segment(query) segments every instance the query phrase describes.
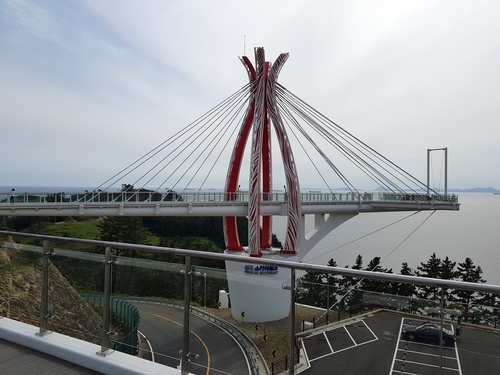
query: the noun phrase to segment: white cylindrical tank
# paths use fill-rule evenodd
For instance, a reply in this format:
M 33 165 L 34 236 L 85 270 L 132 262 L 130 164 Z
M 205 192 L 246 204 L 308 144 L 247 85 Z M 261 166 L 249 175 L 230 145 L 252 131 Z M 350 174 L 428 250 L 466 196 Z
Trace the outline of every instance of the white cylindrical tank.
M 283 289 L 283 286 L 290 286 L 290 269 L 286 268 L 269 265 L 258 265 L 242 262 L 226 261 L 226 268 L 230 295 L 232 314 L 234 319 L 242 320 L 248 322 L 263 322 L 279 320 L 288 316 L 290 309 L 290 290 Z M 281 254 L 264 254 L 261 259 L 282 259 Z M 226 251 L 227 254 L 236 255 L 249 258 L 249 254 L 245 252 Z

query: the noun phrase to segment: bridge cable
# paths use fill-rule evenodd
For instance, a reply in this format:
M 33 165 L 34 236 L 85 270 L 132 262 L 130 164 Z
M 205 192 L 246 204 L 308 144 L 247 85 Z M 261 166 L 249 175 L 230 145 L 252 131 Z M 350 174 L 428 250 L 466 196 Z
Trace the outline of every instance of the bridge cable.
M 439 184 L 439 190 L 441 190 L 441 185 L 443 177 L 443 173 L 445 162 L 445 157 L 444 153 L 442 154 L 441 165 L 440 175 Z
M 103 187 L 105 192 L 120 180 L 128 176 L 163 151 L 170 148 L 168 153 L 134 181 L 133 186 L 141 182 L 143 187 L 134 190 L 136 195 L 141 191 L 167 168 L 172 166 L 171 172 L 156 189 L 155 193 L 173 178 L 177 179 L 171 189 L 181 184 L 189 171 L 195 170 L 182 191 L 184 192 L 207 163 L 213 158 L 215 159 L 208 170 L 198 191 L 202 189 L 236 133 L 238 125 L 231 130 L 232 123 L 240 124 L 244 121 L 243 110 L 249 102 L 255 84 L 249 83 L 190 124 L 98 186 L 100 195 Z M 360 193 L 321 147 L 319 143 L 313 140 L 311 132 L 317 134 L 386 192 L 398 192 L 404 194 L 409 190 L 417 194 L 416 190 L 409 185 L 410 181 L 421 188 L 433 190 L 335 123 L 303 101 L 277 82 L 276 97 L 277 108 L 282 114 L 284 124 L 290 131 L 329 190 L 333 191 L 299 135 L 303 136 L 306 140 L 348 189 L 355 195 L 360 196 Z M 181 166 L 184 172 L 180 174 Z M 176 161 L 177 166 L 172 165 Z M 396 181 L 402 185 L 397 185 Z
M 374 157 L 377 157 L 380 161 L 385 163 L 389 167 L 403 176 L 410 181 L 411 181 L 422 188 L 427 188 L 427 186 L 416 178 L 392 162 L 344 129 L 334 122 L 330 120 L 320 113 L 282 86 L 278 84 L 279 88 L 288 94 L 290 97 L 295 99 L 297 103 L 301 103 L 302 108 L 306 109 L 317 118 L 322 120 L 323 123 L 336 134 L 340 136 L 364 155 L 368 157 L 392 176 L 402 183 L 408 188 L 414 191 L 414 190 L 391 172 L 385 167 L 381 166 L 379 162 L 375 162 Z M 374 156 L 369 156 L 368 153 Z M 361 149 L 362 147 L 366 152 Z M 437 194 L 434 190 L 433 192 Z
M 223 154 L 224 150 L 225 151 L 226 147 L 230 145 L 229 141 L 224 144 L 224 146 L 219 153 L 219 154 L 212 164 L 212 165 L 207 172 L 204 179 L 201 184 L 198 190 L 198 191 L 202 191 L 201 190 L 205 184 L 209 176 L 215 167 L 217 163 Z M 241 123 L 246 117 L 247 111 L 243 112 L 243 115 L 237 123 Z M 229 138 L 229 139 L 233 139 L 233 137 L 238 127 L 234 127 Z M 235 112 L 234 118 L 236 118 L 236 114 Z M 243 109 L 243 104 L 242 107 Z
M 291 124 L 297 129 L 316 150 L 320 154 L 330 167 L 334 171 L 344 184 L 348 187 L 351 192 L 359 194 L 352 184 L 349 181 L 335 165 L 326 155 L 317 144 L 312 139 L 291 113 L 290 114 L 289 106 L 287 106 L 280 100 L 278 103 L 279 107 L 285 115 L 284 118 L 288 118 L 289 120 L 288 124 L 290 129 L 292 129 Z M 303 149 L 307 153 L 302 145 L 300 141 L 298 141 Z M 298 137 L 294 134 L 295 138 L 298 140 Z
M 316 128 L 316 131 L 321 134 L 328 138 L 340 146 L 346 156 L 363 169 L 365 169 L 359 162 L 366 164 L 370 168 L 374 169 L 363 159 L 349 149 L 342 146 L 341 142 L 334 137 L 332 137 L 331 133 L 326 131 L 324 128 Z M 358 150 L 373 161 L 373 158 L 366 154 L 357 144 L 365 145 L 361 143 L 354 137 L 348 133 L 345 135 L 336 130 L 338 129 L 343 129 L 339 127 L 333 127 L 332 124 L 337 125 L 331 121 L 327 119 L 329 123 L 325 123 L 322 118 L 318 118 L 326 125 L 328 125 L 331 130 Z M 318 112 L 297 99 L 297 101 L 303 109 L 309 112 L 313 116 L 317 118 L 322 115 Z M 369 149 L 365 147 L 366 150 L 370 150 Z M 379 166 L 381 165 L 377 163 Z
M 278 102 L 279 107 L 281 111 L 284 122 L 288 125 L 288 129 L 290 130 L 301 147 L 306 154 L 313 165 L 327 186 L 329 186 L 325 179 L 312 159 L 310 155 L 306 150 L 304 146 L 290 124 L 293 124 L 301 133 L 316 149 L 320 154 L 324 155 L 320 148 L 316 144 L 301 128 L 297 121 L 289 111 L 287 107 L 279 105 L 282 103 Z M 332 162 L 331 167 L 337 175 L 352 192 L 354 192 L 351 188 L 352 186 L 342 173 L 338 170 Z
M 382 260 L 379 261 L 379 264 L 369 271 L 373 271 L 375 268 L 380 267 L 381 264 L 391 255 L 411 236 L 436 212 L 435 210 L 434 210 L 424 221 L 420 224 L 406 237 Z M 358 287 L 360 283 L 364 280 L 364 278 L 360 278 L 356 283 L 355 285 L 351 286 L 347 292 L 339 298 L 339 300 L 334 303 L 331 307 L 327 307 L 329 311 L 339 303 L 349 294 Z M 326 312 L 318 318 L 319 319 L 324 315 L 326 315 Z M 407 217 L 403 218 L 406 219 Z
M 176 151 L 184 145 L 184 148 L 180 151 L 169 161 L 154 174 L 148 181 L 144 183 L 144 186 L 154 179 L 162 171 L 168 166 L 188 148 L 188 146 L 193 146 L 194 142 L 204 135 L 207 131 L 209 136 L 214 133 L 218 126 L 222 123 L 220 122 L 215 128 L 211 130 L 204 125 L 198 133 L 198 135 L 195 134 L 186 140 L 181 143 L 171 152 L 166 156 L 145 174 L 141 178 L 141 179 L 147 174 L 157 167 Z M 211 125 L 213 125 L 217 119 L 221 117 L 221 113 L 227 112 L 226 107 L 229 107 L 230 102 L 226 102 L 225 106 L 220 106 L 217 110 L 217 112 L 213 111 L 210 119 L 211 121 Z M 160 189 L 171 176 L 178 170 L 181 165 L 185 168 L 185 162 L 193 153 L 192 151 L 174 171 L 170 176 L 165 179 L 162 183 L 156 190 L 156 192 Z M 202 142 L 195 146 L 196 149 L 206 142 L 210 143 L 211 138 L 207 136 L 202 139 Z M 186 173 L 188 172 L 191 167 L 186 169 Z M 220 143 L 221 137 L 218 137 Z M 217 134 L 220 135 L 221 131 Z M 197 161 L 195 160 L 193 164 Z
M 379 262 L 382 263 L 398 249 L 407 239 L 411 236 L 428 220 L 436 211 L 435 209 L 434 211 L 432 211 L 428 217 L 420 224 L 406 237 L 388 254 Z
M 378 179 L 369 169 L 365 168 L 359 160 L 366 164 L 366 162 L 362 159 L 361 159 L 348 148 L 345 146 L 328 132 L 320 125 L 313 119 L 308 115 L 303 113 L 299 108 L 295 107 L 296 110 L 301 117 L 307 122 L 308 122 L 313 129 L 333 146 L 342 154 L 343 154 L 362 170 L 364 170 L 366 174 L 374 180 Z M 326 161 L 331 167 L 331 162 L 325 158 L 325 155 L 322 151 L 321 154 Z M 378 182 L 376 181 L 379 185 L 383 186 L 384 184 L 379 180 Z M 351 191 L 354 190 L 349 187 Z M 379 175 L 383 176 L 379 172 Z
M 341 248 L 351 244 L 369 236 L 389 227 L 409 218 L 414 215 L 419 213 L 422 211 L 416 211 L 400 219 L 389 224 L 379 228 L 373 231 L 339 246 L 326 252 L 316 256 L 308 259 L 307 261 L 309 262 L 319 257 L 337 250 Z
M 354 159 L 348 155 L 353 153 L 334 137 L 330 133 L 326 132 L 324 128 L 319 125 L 312 117 L 304 113 L 301 109 L 294 105 L 293 106 L 295 110 L 316 132 L 326 140 L 340 152 L 352 160 L 354 164 L 359 164 L 355 158 Z M 321 152 L 322 156 L 326 160 L 323 152 Z M 326 162 L 330 165 L 333 164 L 329 161 Z
M 211 115 L 212 112 L 223 106 L 234 98 L 240 96 L 242 92 L 246 93 L 250 84 L 247 84 L 222 102 L 217 105 L 212 109 L 167 139 L 135 161 L 99 185 L 96 189 L 99 189 L 107 185 L 104 190 L 105 191 L 118 182 L 121 178 L 125 177 L 140 166 L 141 166 L 155 156 L 173 142 L 193 129 L 204 120 Z M 127 171 L 129 171 L 123 175 L 121 174 Z
M 330 192 L 331 193 L 333 193 L 333 189 L 331 188 L 323 175 L 309 153 L 306 150 L 303 144 L 300 140 L 300 139 L 294 130 L 295 129 L 288 124 L 289 123 L 283 122 L 287 124 L 289 130 L 292 134 L 304 152 L 307 156 L 309 160 L 325 184 Z
M 316 150 L 323 159 L 337 175 L 341 180 L 349 189 L 353 194 L 358 193 L 354 186 L 350 183 L 348 179 L 344 176 L 332 161 L 326 155 L 316 143 L 312 139 L 305 130 L 299 123 L 291 113 L 288 117 L 293 118 L 292 122 L 294 125 Z M 283 97 L 280 97 L 285 104 L 281 105 L 281 108 L 288 108 L 287 105 L 295 111 L 299 116 L 304 117 L 302 112 L 297 112 L 297 108 L 293 105 Z M 338 147 L 335 144 L 334 147 Z
M 320 125 L 312 117 L 318 118 L 318 115 L 300 102 L 295 100 L 297 111 L 299 111 L 304 120 L 312 126 L 314 130 L 342 153 L 356 165 L 375 181 L 383 187 L 388 187 L 375 175 L 377 175 L 394 186 L 392 187 L 402 192 L 402 189 L 400 189 L 386 177 L 369 164 L 362 158 L 347 147 L 342 144 L 342 142 Z M 330 128 L 348 143 L 378 165 L 382 166 L 377 162 L 353 142 L 343 135 L 335 131 L 336 129 L 330 126 Z M 303 114 L 305 110 L 310 114 Z M 384 169 L 388 172 L 386 168 L 382 167 Z
M 206 156 L 203 162 L 199 166 L 195 173 L 192 175 L 191 179 L 187 182 L 186 186 L 181 193 L 184 192 L 200 170 L 204 165 L 208 158 L 223 139 L 223 137 L 218 137 L 223 131 L 224 135 L 228 130 L 236 117 L 245 107 L 245 101 L 239 106 L 238 111 L 231 116 L 231 122 L 227 122 L 220 130 L 216 135 L 215 139 L 217 139 L 210 152 Z M 174 188 L 191 168 L 194 164 L 208 148 L 208 147 L 212 145 L 209 141 L 206 146 L 200 154 L 198 149 L 196 149 L 198 155 L 190 166 L 185 171 L 174 185 Z M 215 164 L 217 162 L 229 143 L 230 142 L 225 142 L 219 154 L 215 160 Z M 213 164 L 203 182 L 198 191 L 201 190 L 209 174 L 213 169 Z M 233 136 L 237 129 L 237 127 L 233 127 L 230 138 Z M 191 155 L 195 152 L 193 151 Z
M 214 133 L 221 123 L 219 123 L 215 128 L 211 130 L 205 126 L 202 127 L 203 131 L 198 131 L 196 137 L 187 139 L 180 144 L 171 152 L 157 163 L 153 168 L 141 177 L 141 179 L 148 173 L 158 166 L 167 159 L 167 157 L 171 156 L 173 152 L 178 150 L 182 146 L 184 146 L 182 150 L 172 159 L 156 172 L 145 184 L 149 183 L 157 176 L 178 157 L 191 146 L 193 146 L 194 141 L 198 141 L 199 138 L 203 136 L 207 131 L 209 136 Z M 218 108 L 216 113 L 214 110 L 211 119 L 211 125 L 213 125 L 217 119 L 221 118 L 221 113 L 223 114 L 227 112 L 225 109 L 231 102 L 226 102 L 225 105 Z M 181 166 L 185 168 L 185 163 L 188 159 L 188 158 L 194 154 L 193 150 L 179 165 L 161 184 L 156 191 L 158 191 L 168 180 Z M 195 150 L 206 142 L 207 140 L 209 145 L 212 138 L 206 137 L 202 138 L 201 143 L 194 147 Z M 186 168 L 185 172 L 183 176 L 189 171 L 193 164 L 192 163 L 190 167 Z M 201 155 L 200 153 L 193 163 L 195 163 Z M 177 181 L 171 189 L 175 187 L 179 181 Z

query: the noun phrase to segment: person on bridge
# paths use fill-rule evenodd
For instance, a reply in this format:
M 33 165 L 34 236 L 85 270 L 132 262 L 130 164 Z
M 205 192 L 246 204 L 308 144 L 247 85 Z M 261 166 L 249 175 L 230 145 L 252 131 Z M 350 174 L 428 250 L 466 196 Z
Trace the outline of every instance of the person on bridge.
M 10 196 L 10 204 L 13 204 L 14 202 L 15 193 L 15 189 L 13 189 L 15 188 L 11 189 Z

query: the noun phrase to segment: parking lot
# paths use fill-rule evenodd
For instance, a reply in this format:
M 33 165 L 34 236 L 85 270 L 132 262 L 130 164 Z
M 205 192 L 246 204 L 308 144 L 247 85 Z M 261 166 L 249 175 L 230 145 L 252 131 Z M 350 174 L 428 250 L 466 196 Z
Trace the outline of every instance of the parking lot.
M 375 335 L 363 320 L 360 320 L 340 326 L 331 330 L 325 331 L 303 340 L 304 344 L 310 362 L 347 350 L 378 340 L 377 336 Z
M 400 334 L 397 342 L 390 374 L 426 374 L 457 375 L 462 374 L 459 361 L 457 345 L 450 347 L 445 346 L 441 347 L 427 343 L 408 341 L 401 338 L 401 334 L 402 330 L 405 325 L 418 325 L 425 322 L 425 320 L 419 320 L 402 317 L 401 320 Z M 454 330 L 450 323 L 446 323 L 442 327 Z
M 442 347 L 426 343 L 406 340 L 401 337 L 403 326 L 416 325 L 425 322 L 422 318 L 385 311 L 368 314 L 329 326 L 302 337 L 302 346 L 309 368 L 301 373 L 306 374 L 344 373 L 349 374 L 410 374 L 414 375 L 429 374 L 451 375 L 500 374 L 500 336 L 497 330 L 484 329 L 483 327 L 463 325 L 460 339 L 455 345 Z M 451 324 L 445 322 L 444 328 L 452 329 Z

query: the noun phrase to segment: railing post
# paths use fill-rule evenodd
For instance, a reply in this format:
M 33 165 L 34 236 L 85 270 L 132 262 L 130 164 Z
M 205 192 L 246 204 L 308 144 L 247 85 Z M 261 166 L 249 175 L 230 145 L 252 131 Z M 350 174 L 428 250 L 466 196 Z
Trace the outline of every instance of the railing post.
M 181 375 L 188 375 L 188 369 L 190 353 L 189 340 L 189 314 L 191 293 L 191 266 L 190 257 L 188 254 L 185 258 L 184 283 L 185 283 L 184 296 L 184 308 L 183 331 L 183 349 L 181 355 Z
M 326 319 L 326 325 L 330 324 L 329 323 L 329 316 L 330 306 L 329 302 L 330 294 L 330 286 L 329 282 L 330 278 L 330 274 L 327 274 L 327 283 L 328 281 L 327 290 L 327 302 Z
M 442 349 L 443 349 L 443 330 L 444 310 L 444 305 L 445 289 L 442 285 L 441 290 L 440 313 L 440 335 L 439 339 L 440 347 L 441 363 L 440 361 L 441 367 L 442 368 L 443 366 L 443 359 L 444 357 Z
M 105 267 L 104 280 L 104 297 L 102 309 L 103 309 L 103 323 L 101 335 L 101 352 L 97 354 L 105 355 L 109 349 L 110 343 L 109 333 L 110 319 L 110 304 L 111 286 L 112 268 L 113 261 L 111 255 L 111 248 L 106 246 L 105 251 L 105 259 L 104 263 Z
M 295 357 L 294 359 L 295 351 L 295 297 L 296 293 L 295 280 L 295 270 L 293 267 L 291 270 L 291 280 L 290 278 L 291 283 L 290 310 L 290 348 L 289 350 L 291 362 L 290 365 L 289 375 L 294 375 L 295 365 Z
M 49 260 L 51 253 L 49 247 L 49 243 L 46 239 L 43 242 L 43 248 L 42 271 L 42 283 L 41 298 L 39 335 L 43 335 L 49 333 L 48 328 L 48 296 Z

